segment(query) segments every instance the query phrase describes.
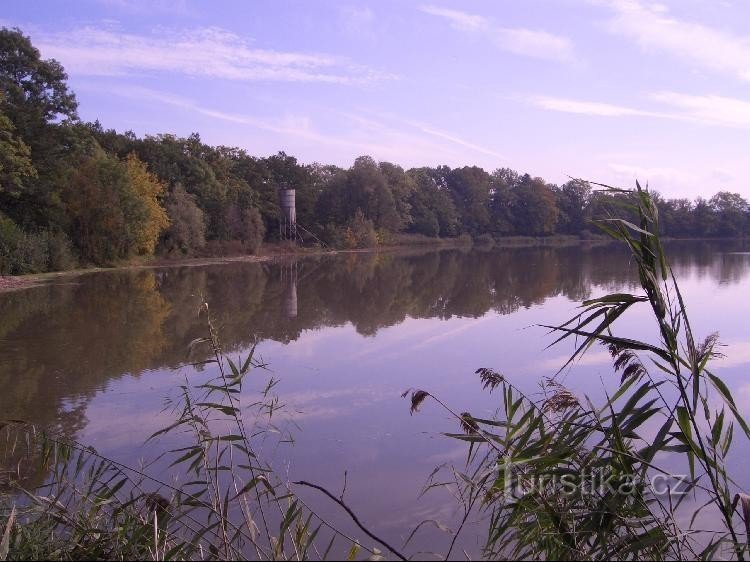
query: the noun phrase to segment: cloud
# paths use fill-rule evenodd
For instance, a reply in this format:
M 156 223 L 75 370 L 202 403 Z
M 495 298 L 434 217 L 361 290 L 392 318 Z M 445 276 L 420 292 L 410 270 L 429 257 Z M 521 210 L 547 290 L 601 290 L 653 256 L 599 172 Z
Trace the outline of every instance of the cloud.
M 93 76 L 118 76 L 150 72 L 157 73 L 168 72 L 195 77 L 207 77 L 238 81 L 320 82 L 342 84 L 358 84 L 394 78 L 394 76 L 356 65 L 338 57 L 324 54 L 269 50 L 250 47 L 246 41 L 237 35 L 217 27 L 207 27 L 178 32 L 167 30 L 159 30 L 148 35 L 129 34 L 110 29 L 93 28 L 89 26 L 65 32 L 35 36 L 35 43 L 44 56 L 58 59 L 70 74 Z
M 573 62 L 575 58 L 572 42 L 568 38 L 556 35 L 545 31 L 525 29 L 497 28 L 495 32 L 495 43 L 503 49 L 518 55 L 561 62 Z
M 750 102 L 738 99 L 715 95 L 690 95 L 671 92 L 660 92 L 650 95 L 653 100 L 670 105 L 680 111 L 679 117 L 689 120 L 703 123 L 735 127 L 745 127 L 750 126 Z
M 152 14 L 156 12 L 168 13 L 174 16 L 178 14 L 183 16 L 195 14 L 188 8 L 187 0 L 97 0 L 98 3 L 108 8 L 118 10 L 132 14 Z
M 620 163 L 610 163 L 609 168 L 614 174 L 617 183 L 621 183 L 625 185 L 630 185 L 636 180 L 645 183 L 649 183 L 655 185 L 672 185 L 693 186 L 696 182 L 695 174 L 687 171 L 668 167 L 646 167 Z
M 228 112 L 203 106 L 191 99 L 185 97 L 137 86 L 127 87 L 118 86 L 110 88 L 87 85 L 83 85 L 82 89 L 106 91 L 122 97 L 159 102 L 168 105 L 187 110 L 216 119 L 256 128 L 279 134 L 299 137 L 319 143 L 332 144 L 340 144 L 345 143 L 327 135 L 323 135 L 312 130 L 310 117 L 295 115 L 286 115 L 280 118 L 264 118 L 243 114 Z
M 606 351 L 591 351 L 580 356 L 572 365 L 593 366 L 610 365 L 612 362 L 611 354 Z M 536 361 L 534 368 L 543 373 L 556 373 L 569 359 L 571 354 L 564 354 Z
M 681 20 L 670 16 L 666 7 L 659 4 L 645 4 L 637 0 L 613 0 L 605 3 L 615 12 L 613 16 L 607 23 L 607 29 L 611 32 L 624 36 L 634 41 L 645 51 L 666 53 L 701 67 L 734 75 L 742 80 L 750 81 L 750 36 L 738 36 L 725 31 L 704 25 Z
M 606 117 L 650 117 L 683 121 L 706 125 L 743 128 L 750 127 L 750 102 L 743 100 L 710 94 L 706 95 L 693 95 L 665 91 L 652 93 L 647 98 L 669 108 L 651 110 L 593 101 L 545 96 L 531 96 L 527 100 L 536 106 L 547 110 L 593 116 Z
M 544 109 L 555 111 L 596 116 L 614 117 L 631 116 L 655 115 L 654 113 L 624 106 L 616 105 L 605 103 L 544 96 L 533 96 L 530 101 L 535 105 Z
M 412 121 L 407 121 L 408 124 L 429 135 L 442 139 L 444 139 L 452 143 L 468 148 L 473 151 L 501 159 L 505 159 L 505 157 L 499 153 L 489 148 L 481 146 L 463 139 L 450 133 L 436 129 L 431 126 Z
M 383 138 L 383 146 L 395 161 L 402 161 L 405 147 L 424 153 L 423 161 L 415 161 L 414 165 L 425 165 L 425 158 L 432 162 L 455 162 L 457 156 L 464 156 L 456 153 L 455 147 L 458 146 L 469 149 L 471 153 L 488 155 L 498 159 L 505 159 L 502 155 L 488 147 L 482 146 L 463 139 L 452 133 L 437 129 L 431 125 L 409 120 L 404 120 L 392 115 L 380 114 L 376 116 L 377 120 L 361 115 L 349 113 L 341 113 L 360 127 L 366 138 Z M 424 134 L 414 134 L 413 129 Z M 405 124 L 410 128 L 402 128 Z M 395 123 L 390 126 L 388 122 Z
M 546 31 L 521 28 L 509 28 L 496 25 L 490 20 L 482 16 L 461 11 L 429 5 L 424 5 L 419 8 L 425 13 L 445 19 L 455 29 L 466 32 L 479 32 L 501 49 L 518 55 L 560 62 L 575 62 L 573 44 L 568 38 L 550 33 Z
M 219 120 L 248 126 L 290 138 L 301 139 L 315 145 L 333 147 L 345 152 L 350 160 L 361 154 L 369 154 L 378 159 L 404 163 L 407 158 L 413 165 L 425 165 L 426 160 L 433 163 L 443 162 L 454 163 L 472 160 L 464 154 L 456 151 L 456 146 L 468 149 L 470 153 L 490 155 L 494 158 L 503 158 L 498 153 L 488 148 L 470 142 L 426 124 L 401 120 L 394 117 L 377 120 L 351 113 L 339 112 L 333 114 L 344 118 L 346 131 L 329 134 L 316 129 L 312 119 L 306 115 L 289 114 L 279 117 L 262 117 L 225 111 L 205 106 L 189 98 L 138 86 L 107 85 L 84 83 L 78 89 L 102 92 L 123 97 L 165 104 Z M 393 121 L 393 126 L 385 121 Z
M 425 13 L 443 18 L 447 20 L 453 28 L 464 31 L 474 31 L 483 30 L 487 28 L 489 24 L 486 18 L 481 16 L 464 12 L 457 10 L 439 7 L 431 5 L 423 5 L 418 9 Z
M 718 349 L 724 356 L 715 359 L 715 364 L 720 368 L 729 368 L 747 365 L 750 363 L 750 341 L 733 340 L 726 342 Z M 750 384 L 746 387 L 750 390 Z

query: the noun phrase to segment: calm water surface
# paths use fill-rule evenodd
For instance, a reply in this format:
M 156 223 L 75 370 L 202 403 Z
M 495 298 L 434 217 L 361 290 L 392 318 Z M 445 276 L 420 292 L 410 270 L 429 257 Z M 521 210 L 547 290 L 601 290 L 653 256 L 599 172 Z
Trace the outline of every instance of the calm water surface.
M 347 501 L 373 529 L 399 544 L 419 521 L 429 518 L 450 524 L 456 517 L 456 505 L 446 493 L 435 492 L 419 498 L 419 490 L 434 467 L 442 463 L 461 465 L 467 449 L 439 434 L 456 426 L 436 405 L 428 403 L 413 417 L 401 393 L 412 386 L 429 390 L 457 409 L 485 418 L 496 409 L 495 397 L 483 393 L 473 371 L 486 366 L 503 372 L 527 392 L 537 392 L 540 378 L 554 374 L 573 349 L 568 345 L 544 349 L 552 341 L 537 324 L 567 321 L 581 300 L 613 291 L 637 291 L 636 268 L 616 245 L 594 247 L 463 250 L 324 256 L 270 263 L 242 263 L 93 273 L 18 292 L 0 294 L 0 417 L 20 418 L 56 429 L 130 465 L 156 454 L 143 440 L 172 419 L 164 402 L 193 371 L 184 365 L 189 342 L 205 333 L 205 321 L 196 314 L 202 295 L 209 301 L 224 347 L 233 354 L 245 353 L 253 342 L 279 383 L 275 390 L 287 407 L 280 423 L 296 422 L 295 444 L 268 451 L 277 466 L 294 479 L 303 478 L 340 491 L 347 471 Z M 750 255 L 743 244 L 673 243 L 668 249 L 698 336 L 719 330 L 726 356 L 714 369 L 728 381 L 741 408 L 750 415 L 750 334 L 746 328 L 750 309 Z M 575 391 L 597 397 L 617 383 L 604 349 L 594 349 L 562 379 Z M 626 314 L 622 321 L 623 334 L 647 337 L 656 333 L 645 311 Z M 427 526 L 411 547 L 444 553 L 451 538 Z M 482 526 L 478 521 L 467 532 L 462 546 L 476 553 Z M 320 496 L 304 495 L 322 511 L 342 521 Z

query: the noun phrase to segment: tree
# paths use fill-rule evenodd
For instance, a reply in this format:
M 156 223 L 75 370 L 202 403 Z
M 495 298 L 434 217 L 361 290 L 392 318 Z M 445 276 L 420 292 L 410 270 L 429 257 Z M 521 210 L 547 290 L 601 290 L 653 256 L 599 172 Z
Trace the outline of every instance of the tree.
M 385 177 L 375 161 L 370 156 L 360 156 L 355 161 L 353 165 L 347 173 L 344 209 L 348 217 L 353 217 L 357 210 L 361 210 L 365 218 L 370 219 L 376 228 L 394 231 L 398 230 L 399 224 L 399 218 L 395 206 L 395 202 Z
M 83 261 L 96 264 L 106 264 L 136 255 L 149 255 L 153 253 L 160 234 L 168 224 L 168 217 L 158 202 L 165 187 L 154 175 L 149 173 L 144 164 L 134 155 L 129 156 L 124 162 L 98 148 L 92 155 L 84 159 L 68 176 L 62 196 L 69 222 L 69 231 Z
M 67 213 L 70 219 L 71 236 L 83 261 L 96 264 L 107 264 L 135 253 L 138 238 L 131 220 L 144 215 L 144 210 L 132 191 L 126 167 L 117 159 L 100 151 L 82 162 L 71 174 L 63 195 Z
M 165 253 L 179 252 L 189 256 L 206 245 L 206 228 L 204 214 L 195 202 L 195 197 L 187 193 L 181 184 L 176 184 L 166 199 L 165 206 L 170 223 L 162 238 L 160 245 L 161 250 Z
M 0 91 L 2 95 L 0 102 L 0 110 L 10 118 L 22 138 L 28 140 L 35 137 L 40 128 L 63 119 L 77 120 L 77 104 L 74 94 L 68 91 L 66 83 L 67 76 L 59 62 L 52 59 L 42 60 L 39 52 L 19 29 L 1 28 L 0 33 Z
M 251 253 L 256 253 L 263 241 L 265 233 L 265 226 L 261 214 L 256 208 L 252 207 L 242 209 L 236 205 L 230 205 L 227 212 L 228 214 L 227 221 L 229 225 L 231 239 L 241 241 Z
M 23 185 L 23 180 L 28 177 L 36 177 L 37 173 L 31 161 L 31 148 L 15 134 L 15 128 L 9 118 L 0 112 L 0 192 L 7 192 L 13 195 L 17 195 Z
M 127 173 L 131 186 L 142 207 L 144 216 L 140 220 L 134 233 L 135 239 L 135 250 L 138 255 L 153 255 L 160 236 L 169 224 L 169 219 L 160 202 L 166 186 L 154 175 L 147 170 L 146 165 L 132 152 L 127 158 L 126 163 Z
M 579 180 L 570 180 L 564 184 L 557 192 L 557 205 L 559 209 L 559 222 L 557 231 L 568 234 L 577 234 L 587 229 L 589 216 L 588 215 L 589 202 L 591 197 L 591 190 L 590 186 L 587 182 Z
M 483 169 L 476 166 L 453 169 L 447 176 L 448 187 L 453 197 L 454 203 L 458 212 L 461 225 L 464 230 L 472 234 L 478 234 L 486 231 L 490 222 L 489 210 L 490 192 L 490 176 Z
M 494 171 L 491 176 L 490 189 L 490 224 L 489 229 L 499 234 L 504 235 L 513 234 L 515 228 L 512 213 L 514 203 L 516 195 L 516 189 L 519 183 L 519 174 L 510 168 L 502 168 Z
M 36 172 L 14 177 L 10 192 L 0 189 L 0 208 L 24 229 L 61 229 L 66 221 L 60 202 L 62 183 L 73 165 L 92 150 L 91 135 L 77 125 L 77 105 L 74 94 L 68 90 L 66 83 L 67 77 L 61 65 L 55 60 L 42 60 L 39 52 L 19 29 L 1 28 L 0 33 L 0 113 L 7 118 L 12 126 L 12 137 L 8 138 L 8 126 L 3 126 L 5 139 L 12 144 L 11 150 L 24 161 L 24 155 L 31 158 L 31 165 Z M 24 163 L 21 168 L 29 168 Z
M 402 167 L 386 162 L 380 162 L 379 167 L 381 172 L 385 178 L 389 188 L 393 197 L 395 209 L 398 220 L 395 230 L 404 230 L 409 227 L 413 220 L 411 213 L 411 208 L 410 199 L 416 187 L 412 178 L 404 171 Z
M 432 236 L 438 235 L 446 237 L 457 236 L 459 228 L 459 220 L 457 211 L 446 185 L 443 180 L 444 176 L 441 171 L 431 168 L 410 169 L 408 173 L 414 182 L 415 188 L 410 199 L 411 211 L 413 222 L 410 231 Z
M 692 210 L 691 219 L 691 235 L 701 237 L 709 237 L 714 235 L 716 230 L 716 216 L 710 203 L 705 198 L 697 197 Z
M 512 208 L 513 219 L 516 232 L 520 234 L 536 236 L 544 236 L 554 233 L 557 222 L 559 211 L 555 203 L 555 196 L 549 186 L 540 178 L 532 178 L 528 173 L 520 178 Z
M 747 221 L 748 205 L 747 201 L 739 194 L 722 191 L 713 196 L 709 201 L 709 204 L 714 211 L 718 220 L 718 224 L 717 233 L 719 236 L 732 237 L 744 236 Z

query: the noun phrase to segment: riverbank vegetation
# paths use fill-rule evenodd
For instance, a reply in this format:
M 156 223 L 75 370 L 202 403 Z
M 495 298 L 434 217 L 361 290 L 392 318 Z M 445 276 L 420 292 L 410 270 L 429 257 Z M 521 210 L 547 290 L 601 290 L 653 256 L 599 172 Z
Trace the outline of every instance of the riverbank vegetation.
M 484 246 L 510 237 L 591 236 L 589 220 L 608 211 L 619 194 L 595 192 L 585 181 L 572 180 L 558 186 L 533 175 L 501 167 L 491 173 L 473 165 L 454 169 L 444 166 L 405 169 L 361 155 L 348 169 L 322 163 L 302 164 L 283 152 L 267 157 L 254 156 L 239 148 L 207 145 L 196 132 L 185 139 L 169 134 L 137 136 L 131 131 L 119 132 L 78 119 L 76 95 L 68 89 L 64 68 L 55 60 L 45 60 L 19 29 L 0 29 L 0 274 L 21 274 L 67 269 L 80 265 L 107 265 L 154 254 L 164 257 L 207 256 L 258 252 L 261 242 L 278 240 L 280 211 L 277 192 L 282 186 L 297 189 L 297 217 L 307 241 L 337 248 L 361 248 L 428 239 L 472 239 Z M 709 199 L 666 199 L 652 195 L 660 214 L 662 234 L 674 237 L 743 237 L 748 229 L 748 204 L 739 194 L 719 192 Z

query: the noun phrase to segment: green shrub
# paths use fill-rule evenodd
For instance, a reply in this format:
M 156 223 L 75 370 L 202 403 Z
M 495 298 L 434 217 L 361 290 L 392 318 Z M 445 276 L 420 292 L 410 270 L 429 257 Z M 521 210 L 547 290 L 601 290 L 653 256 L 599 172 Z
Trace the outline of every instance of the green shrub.
M 16 257 L 16 250 L 18 241 L 22 234 L 20 230 L 12 220 L 4 216 L 0 215 L 0 274 L 6 275 L 14 273 Z
M 474 244 L 485 247 L 490 247 L 495 245 L 495 241 L 492 235 L 488 233 L 484 233 L 473 238 Z
M 9 218 L 0 216 L 0 275 L 18 275 L 70 269 L 76 266 L 76 261 L 69 238 L 62 232 L 52 232 L 43 231 L 36 233 L 27 233 L 22 230 Z
M 48 271 L 60 271 L 72 269 L 77 266 L 77 261 L 70 238 L 62 231 L 46 233 L 48 253 L 48 263 L 47 265 Z
M 15 274 L 22 274 L 39 273 L 48 271 L 49 251 L 47 237 L 46 233 L 22 233 L 17 242 L 14 257 L 14 262 Z

